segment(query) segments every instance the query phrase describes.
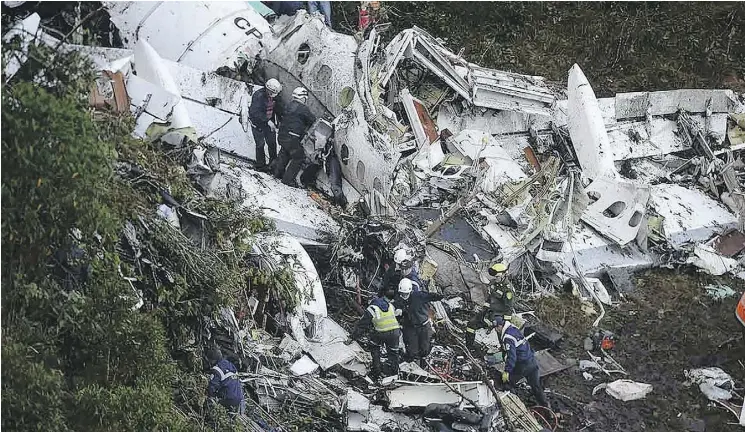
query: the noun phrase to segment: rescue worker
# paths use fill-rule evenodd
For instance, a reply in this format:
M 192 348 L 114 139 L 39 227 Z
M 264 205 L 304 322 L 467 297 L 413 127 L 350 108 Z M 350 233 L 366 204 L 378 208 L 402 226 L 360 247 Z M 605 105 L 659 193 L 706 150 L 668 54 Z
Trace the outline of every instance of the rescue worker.
M 500 341 L 504 357 L 505 367 L 501 375 L 501 381 L 510 387 L 514 387 L 521 378 L 525 377 L 527 382 L 530 387 L 538 405 L 546 407 L 550 409 L 550 405 L 546 399 L 540 380 L 540 370 L 533 351 L 528 340 L 524 336 L 519 329 L 506 320 L 503 315 L 496 315 L 494 321 L 494 325 L 500 336 Z
M 398 288 L 398 293 L 394 301 L 394 305 L 397 309 L 396 313 L 400 315 L 400 320 L 406 352 L 407 361 L 418 361 L 421 367 L 424 358 L 431 352 L 431 338 L 433 333 L 432 324 L 429 314 L 430 302 L 442 300 L 443 296 L 439 294 L 422 291 L 413 291 L 413 280 L 404 277 L 400 282 Z
M 375 298 L 366 310 L 363 316 L 358 322 L 353 331 L 351 337 L 346 343 L 350 343 L 373 326 L 373 331 L 370 336 L 371 343 L 372 367 L 370 375 L 374 379 L 380 378 L 381 370 L 381 346 L 385 345 L 387 353 L 387 363 L 392 374 L 397 374 L 399 366 L 399 342 L 401 335 L 400 326 L 396 318 L 392 299 L 396 293 L 392 290 L 388 290 L 385 296 Z
M 305 153 L 302 147 L 301 142 L 308 129 L 314 124 L 316 118 L 310 111 L 306 105 L 308 97 L 308 90 L 302 87 L 297 87 L 292 94 L 292 100 L 282 115 L 282 120 L 279 128 L 278 141 L 281 148 L 274 171 L 275 176 L 282 179 L 283 183 L 290 186 L 297 187 L 295 178 L 300 171 L 305 158 Z
M 489 287 L 489 302 L 482 306 L 481 310 L 469 321 L 466 331 L 466 344 L 468 348 L 474 348 L 476 330 L 491 327 L 493 318 L 496 314 L 500 314 L 504 316 L 506 320 L 511 321 L 518 329 L 522 327 L 523 322 L 521 318 L 514 314 L 514 292 L 511 288 L 506 278 L 507 266 L 502 263 L 496 263 L 487 270 L 491 280 Z
M 256 169 L 262 171 L 267 169 L 267 163 L 265 151 L 265 146 L 268 146 L 269 162 L 270 164 L 277 156 L 276 126 L 273 120 L 275 113 L 275 99 L 283 88 L 277 79 L 270 79 L 266 82 L 265 87 L 254 92 L 249 110 L 249 120 L 251 124 L 252 133 L 255 143 L 256 154 L 255 158 L 256 162 Z
M 426 288 L 425 283 L 420 279 L 418 271 L 418 265 L 414 258 L 406 248 L 400 248 L 394 252 L 394 256 L 393 263 L 388 263 L 384 264 L 386 272 L 383 276 L 383 289 L 397 288 L 402 279 L 406 278 L 412 281 L 414 291 L 418 291 Z
M 219 348 L 213 348 L 207 352 L 207 357 L 211 366 L 211 375 L 207 390 L 208 396 L 218 398 L 219 403 L 224 406 L 229 412 L 244 415 L 246 407 L 242 385 L 236 374 L 237 372 L 235 365 L 228 360 L 223 358 L 222 354 Z

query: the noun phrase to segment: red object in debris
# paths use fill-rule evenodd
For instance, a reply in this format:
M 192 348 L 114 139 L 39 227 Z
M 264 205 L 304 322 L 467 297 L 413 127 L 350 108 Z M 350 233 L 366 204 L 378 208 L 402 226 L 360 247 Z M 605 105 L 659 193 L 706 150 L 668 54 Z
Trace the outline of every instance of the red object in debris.
M 613 339 L 608 337 L 604 337 L 601 342 L 601 348 L 604 350 L 608 350 L 612 349 L 615 345 L 615 343 Z
M 359 19 L 358 24 L 360 31 L 364 31 L 368 26 L 370 24 L 371 18 L 366 8 L 361 8 L 359 14 Z
M 740 300 L 737 305 L 736 310 L 736 316 L 742 325 L 745 326 L 745 294 L 744 292 Z

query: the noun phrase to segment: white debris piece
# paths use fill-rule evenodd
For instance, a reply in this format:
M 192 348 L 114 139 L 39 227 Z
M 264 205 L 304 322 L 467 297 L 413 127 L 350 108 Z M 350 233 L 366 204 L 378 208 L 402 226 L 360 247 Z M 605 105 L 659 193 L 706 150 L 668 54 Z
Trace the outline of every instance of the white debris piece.
M 291 365 L 290 370 L 295 376 L 300 376 L 312 373 L 316 371 L 320 366 L 314 362 L 306 355 L 305 355 Z
M 353 342 L 347 346 L 344 342 L 350 337 L 347 331 L 337 323 L 329 318 L 321 318 L 314 326 L 315 334 L 312 340 L 306 336 L 304 327 L 297 315 L 290 318 L 290 327 L 295 338 L 303 346 L 303 350 L 309 354 L 313 359 L 323 370 L 327 370 L 332 367 L 338 364 L 344 364 L 356 359 L 362 358 L 365 356 L 364 352 L 357 342 Z
M 20 46 L 18 51 L 13 51 L 16 55 L 9 58 L 3 58 L 3 75 L 5 75 L 5 82 L 9 81 L 17 72 L 23 63 L 25 63 L 28 57 L 28 53 L 29 45 L 34 42 L 37 36 L 41 19 L 37 13 L 34 13 L 23 20 L 15 23 L 7 32 L 3 37 L 3 43 L 10 43 L 14 38 L 19 37 L 21 41 Z M 3 57 L 6 55 L 6 50 L 3 50 Z
M 709 400 L 717 400 L 721 401 L 731 399 L 732 395 L 731 389 L 734 387 L 734 382 L 731 376 L 718 367 L 709 367 L 705 368 L 701 368 L 684 371 L 687 380 L 686 385 L 698 384 L 701 391 L 706 395 Z
M 432 383 L 412 383 L 404 381 L 397 381 L 402 385 L 385 393 L 390 401 L 389 408 L 393 410 L 404 410 L 412 408 L 422 408 L 432 403 L 471 406 L 468 402 L 448 388 L 446 384 Z M 450 385 L 475 403 L 480 407 L 486 407 L 495 404 L 496 400 L 486 384 L 479 382 L 451 382 Z
M 488 329 L 480 329 L 476 330 L 475 337 L 475 342 L 485 345 L 488 349 L 488 352 L 497 352 L 500 346 L 499 337 L 499 333 L 493 327 Z
M 596 298 L 602 303 L 608 305 L 612 305 L 612 300 L 607 290 L 603 284 L 599 279 L 590 277 L 584 277 L 585 280 L 589 286 L 588 288 L 592 290 Z
M 625 402 L 635 400 L 642 399 L 653 390 L 653 386 L 649 384 L 636 382 L 631 380 L 621 379 L 610 383 L 604 383 L 597 386 L 593 389 L 593 396 L 601 389 L 605 389 L 607 394 L 615 398 Z
M 710 274 L 715 276 L 719 276 L 729 272 L 738 267 L 738 261 L 724 256 L 715 251 L 711 246 L 699 243 L 694 247 L 694 255 L 688 258 L 687 263 L 700 268 Z
M 715 235 L 728 229 L 736 228 L 738 222 L 737 217 L 724 206 L 697 189 L 684 187 L 676 184 L 660 184 L 651 186 L 651 194 L 649 204 L 659 216 L 664 217 L 663 228 L 668 242 L 675 248 L 679 248 L 688 242 L 705 242 Z
M 165 204 L 158 205 L 157 215 L 165 220 L 174 227 L 180 229 L 180 223 L 178 215 L 175 210 L 171 207 Z
M 454 297 L 450 299 L 445 300 L 441 301 L 446 304 L 451 311 L 457 310 L 462 308 L 464 304 L 464 301 L 462 297 L 458 296 L 459 297 Z
M 285 335 L 281 341 L 278 347 L 281 351 L 280 357 L 288 362 L 299 356 L 302 351 L 303 347 L 289 335 Z
M 119 2 L 103 2 L 120 33 L 125 46 L 132 48 L 139 40 L 145 40 L 166 59 L 185 64 L 203 71 L 213 71 L 222 66 L 231 66 L 243 59 L 251 60 L 262 51 L 262 43 L 267 35 L 271 34 L 271 28 L 265 19 L 252 8 L 248 2 L 229 1 L 223 2 L 198 1 L 192 2 L 163 2 L 157 3 L 130 1 Z
M 221 164 L 221 170 L 236 175 L 240 180 L 246 195 L 244 206 L 261 209 L 264 216 L 274 221 L 277 229 L 293 236 L 303 243 L 323 242 L 338 232 L 339 226 L 308 194 L 306 190 L 294 188 L 285 185 L 270 175 L 252 171 L 246 168 L 232 167 L 226 164 Z
M 591 179 L 597 179 L 601 177 L 617 178 L 617 174 L 610 151 L 611 146 L 598 103 L 593 90 L 581 69 L 576 64 L 569 70 L 568 89 L 568 124 L 570 134 L 575 151 L 584 175 Z
M 136 44 L 134 51 L 134 60 L 137 76 L 153 84 L 160 86 L 167 92 L 171 94 L 176 95 L 181 99 L 179 89 L 175 82 L 172 74 L 156 51 L 146 41 L 142 40 Z M 194 127 L 183 100 L 179 100 L 173 107 L 170 123 L 170 127 L 175 129 Z
M 264 250 L 278 262 L 284 264 L 293 273 L 299 302 L 296 312 L 299 316 L 309 315 L 318 318 L 326 317 L 328 313 L 323 289 L 319 275 L 310 257 L 297 239 L 289 235 L 281 234 L 280 235 L 262 236 L 260 240 Z

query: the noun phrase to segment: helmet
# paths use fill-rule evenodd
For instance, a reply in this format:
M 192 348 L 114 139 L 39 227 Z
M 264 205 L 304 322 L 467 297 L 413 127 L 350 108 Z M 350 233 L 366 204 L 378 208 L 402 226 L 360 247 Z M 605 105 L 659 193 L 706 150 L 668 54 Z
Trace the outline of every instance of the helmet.
M 268 80 L 265 84 L 265 88 L 266 88 L 270 95 L 275 96 L 281 92 L 282 88 L 281 83 L 277 80 L 272 78 Z
M 407 299 L 412 291 L 413 287 L 413 284 L 411 280 L 407 278 L 403 278 L 400 282 L 398 286 L 398 291 L 402 298 Z
M 397 250 L 394 255 L 394 260 L 396 264 L 404 264 L 408 261 L 410 262 L 413 258 L 409 255 L 407 250 L 402 248 Z
M 504 316 L 502 315 L 496 315 L 494 318 L 493 322 L 495 327 L 498 326 L 504 325 L 506 321 Z
M 299 102 L 304 103 L 306 102 L 308 97 L 308 90 L 302 87 L 298 87 L 296 88 L 295 88 L 292 94 L 292 99 Z
M 493 265 L 488 269 L 488 274 L 493 277 L 495 276 L 504 274 L 507 270 L 507 266 L 505 264 L 501 263 L 497 263 Z

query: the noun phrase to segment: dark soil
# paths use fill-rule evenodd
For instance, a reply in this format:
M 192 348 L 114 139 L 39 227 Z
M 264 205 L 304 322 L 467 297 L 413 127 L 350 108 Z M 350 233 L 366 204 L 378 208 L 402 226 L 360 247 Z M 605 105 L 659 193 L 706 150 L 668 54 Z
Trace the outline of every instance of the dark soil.
M 577 366 L 546 378 L 546 387 L 562 395 L 548 395 L 554 407 L 561 414 L 558 430 L 583 431 L 686 431 L 695 420 L 703 420 L 707 431 L 740 431 L 735 416 L 718 406 L 711 405 L 696 385 L 686 388 L 684 370 L 699 367 L 716 366 L 731 374 L 739 389 L 745 385 L 745 339 L 732 340 L 742 335 L 742 327 L 733 315 L 738 298 L 730 298 L 718 303 L 705 296 L 703 287 L 715 280 L 709 276 L 665 270 L 654 270 L 638 276 L 636 289 L 618 307 L 608 311 L 599 327 L 614 332 L 617 343 L 611 354 L 629 373 L 628 379 L 653 385 L 654 389 L 645 399 L 627 402 L 617 400 L 600 391 L 593 397 L 592 390 L 596 385 L 625 377 L 616 373 L 610 378 L 597 371 L 592 381 L 586 381 Z M 540 317 L 565 332 L 561 348 L 553 352 L 559 358 L 579 360 L 589 359 L 583 348 L 583 341 L 591 327 L 594 317 L 588 317 L 581 311 L 579 302 L 569 294 L 543 299 L 537 307 Z M 734 289 L 742 289 L 742 281 L 721 280 Z

